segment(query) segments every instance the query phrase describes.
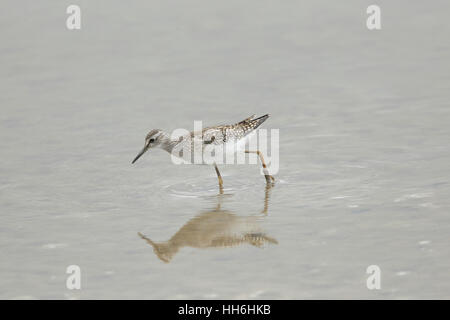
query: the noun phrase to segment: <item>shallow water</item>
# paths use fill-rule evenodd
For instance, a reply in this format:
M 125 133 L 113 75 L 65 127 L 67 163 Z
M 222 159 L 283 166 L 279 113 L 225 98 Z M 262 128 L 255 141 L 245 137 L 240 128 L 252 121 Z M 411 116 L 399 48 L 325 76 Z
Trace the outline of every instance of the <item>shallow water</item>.
M 367 1 L 319 2 L 229 1 L 213 5 L 206 1 L 125 2 L 115 1 L 77 1 L 82 10 L 82 30 L 68 31 L 65 26 L 67 4 L 48 1 L 28 2 L 26 8 L 13 1 L 6 1 L 1 14 L 0 141 L 0 211 L 0 298 L 94 298 L 289 298 L 450 298 L 449 212 L 450 172 L 449 125 L 450 71 L 448 2 L 421 3 L 377 1 L 382 9 L 382 31 L 368 31 L 365 27 Z M 280 129 L 280 167 L 274 188 L 267 189 L 257 165 L 221 166 L 225 189 L 219 196 L 214 168 L 205 166 L 172 165 L 168 154 L 154 149 L 132 166 L 130 162 L 142 147 L 146 133 L 155 127 L 165 129 L 192 128 L 194 120 L 203 120 L 206 125 L 235 122 L 252 114 L 272 114 L 262 127 Z M 66 267 L 74 264 L 81 267 L 82 290 L 66 290 Z M 366 267 L 377 264 L 381 270 L 381 290 L 366 289 Z M 164 243 L 158 256 L 138 232 L 153 242 Z

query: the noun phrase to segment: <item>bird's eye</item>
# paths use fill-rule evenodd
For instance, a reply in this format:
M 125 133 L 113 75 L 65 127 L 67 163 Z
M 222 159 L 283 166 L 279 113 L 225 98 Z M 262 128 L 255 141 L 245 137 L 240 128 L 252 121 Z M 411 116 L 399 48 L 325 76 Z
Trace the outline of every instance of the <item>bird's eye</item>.
M 152 143 L 156 140 L 152 138 L 152 139 L 149 140 L 150 143 Z

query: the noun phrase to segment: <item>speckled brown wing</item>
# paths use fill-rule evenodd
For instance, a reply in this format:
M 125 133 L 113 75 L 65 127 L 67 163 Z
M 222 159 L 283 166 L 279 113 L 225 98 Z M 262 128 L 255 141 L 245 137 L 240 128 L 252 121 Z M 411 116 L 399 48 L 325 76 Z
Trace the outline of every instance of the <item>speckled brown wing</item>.
M 222 144 L 231 140 L 239 140 L 243 138 L 261 125 L 269 116 L 267 113 L 266 115 L 253 119 L 254 115 L 241 121 L 238 123 L 231 125 L 221 125 L 207 128 L 203 129 L 202 134 L 202 140 L 204 144 L 213 144 L 217 145 Z

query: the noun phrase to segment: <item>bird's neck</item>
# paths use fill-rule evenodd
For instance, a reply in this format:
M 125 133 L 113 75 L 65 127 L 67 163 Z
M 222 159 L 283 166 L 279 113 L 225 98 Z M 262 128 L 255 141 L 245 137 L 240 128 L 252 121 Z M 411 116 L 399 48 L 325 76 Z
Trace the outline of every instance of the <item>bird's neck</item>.
M 173 141 L 168 133 L 162 131 L 160 140 L 161 138 L 160 148 L 168 152 L 168 153 L 172 153 L 173 148 L 174 148 L 177 143 L 177 141 Z

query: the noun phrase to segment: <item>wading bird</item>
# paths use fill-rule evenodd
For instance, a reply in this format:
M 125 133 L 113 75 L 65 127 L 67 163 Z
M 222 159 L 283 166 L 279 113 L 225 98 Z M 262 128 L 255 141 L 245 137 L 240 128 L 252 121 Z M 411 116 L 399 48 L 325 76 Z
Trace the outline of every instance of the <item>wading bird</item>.
M 143 148 L 131 163 L 133 164 L 147 151 L 152 148 L 160 148 L 188 162 L 195 163 L 196 155 L 200 155 L 201 163 L 205 163 L 204 159 L 206 150 L 210 147 L 217 149 L 222 149 L 225 155 L 234 153 L 238 150 L 242 149 L 245 145 L 250 133 L 259 127 L 270 115 L 267 114 L 254 119 L 254 115 L 235 124 L 229 125 L 219 125 L 205 128 L 199 132 L 190 132 L 180 136 L 175 140 L 167 133 L 159 129 L 153 129 L 147 134 Z M 260 159 L 267 184 L 272 184 L 275 180 L 268 172 L 262 153 L 258 150 L 244 150 L 245 153 L 256 153 Z M 217 166 L 216 162 L 207 164 L 213 164 L 218 178 L 221 193 L 223 189 L 223 180 Z

